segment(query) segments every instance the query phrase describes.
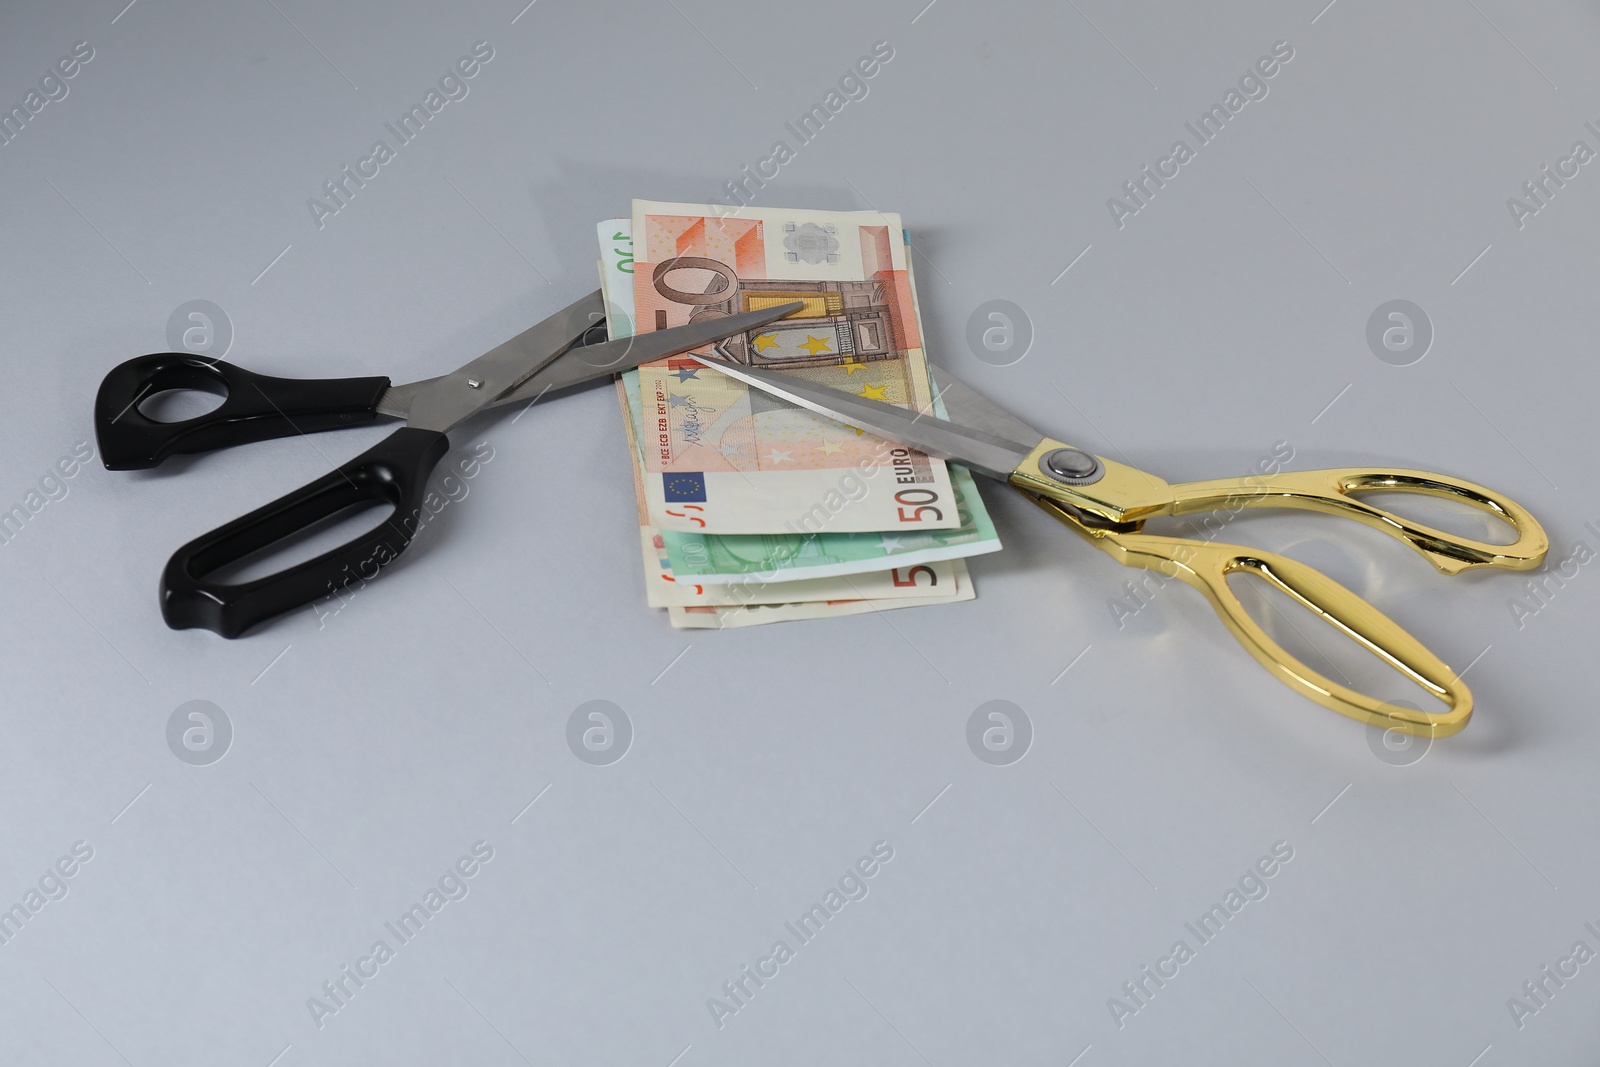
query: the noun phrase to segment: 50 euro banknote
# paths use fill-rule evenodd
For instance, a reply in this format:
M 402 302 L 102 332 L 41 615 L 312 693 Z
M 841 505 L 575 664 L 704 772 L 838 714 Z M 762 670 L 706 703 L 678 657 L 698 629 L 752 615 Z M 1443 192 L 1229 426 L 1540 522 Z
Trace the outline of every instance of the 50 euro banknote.
M 769 583 L 754 581 L 708 584 L 688 578 L 681 581 L 674 575 L 662 536 L 648 522 L 641 485 L 641 471 L 624 382 L 618 380 L 617 391 L 633 461 L 634 482 L 647 600 L 651 607 L 727 609 L 803 604 L 829 604 L 833 614 L 855 613 L 842 610 L 843 603 L 873 602 L 875 607 L 889 601 L 937 601 L 971 598 L 971 585 L 964 562 L 960 559 L 890 568 L 886 570 Z M 759 621 L 779 621 L 787 615 L 770 612 L 751 617 Z M 734 618 L 736 613 L 716 612 L 711 618 Z M 966 597 L 957 595 L 965 588 Z
M 690 579 L 679 581 L 672 572 L 662 536 L 649 525 L 641 483 L 642 473 L 625 384 L 620 378 L 616 384 L 631 455 L 648 603 L 653 607 L 666 607 L 673 628 L 723 629 L 856 614 L 888 609 L 971 600 L 976 594 L 963 559 L 899 567 L 861 574 L 766 583 L 750 580 L 736 583 L 703 584 Z M 619 320 L 613 330 L 627 330 L 626 320 Z
M 799 532 L 776 532 L 751 535 L 727 535 L 656 528 L 645 499 L 646 469 L 639 444 L 645 417 L 639 394 L 641 374 L 631 370 L 621 376 L 618 386 L 635 466 L 636 486 L 641 502 L 641 526 L 648 527 L 663 566 L 675 583 L 690 581 L 701 586 L 728 585 L 749 589 L 773 583 L 790 583 L 908 569 L 995 551 L 1001 546 L 970 472 L 958 465 L 948 467 L 958 527 L 902 533 L 896 530 L 852 533 L 818 532 L 824 526 L 801 519 Z M 630 334 L 635 317 L 632 277 L 635 268 L 630 220 L 608 220 L 597 225 L 602 257 L 600 274 L 607 301 L 608 326 L 613 337 Z M 857 483 L 882 471 L 872 465 L 840 472 L 832 489 L 844 496 L 857 491 Z M 935 414 L 943 414 L 942 405 L 934 399 Z M 777 599 L 783 595 L 775 591 L 762 599 Z
M 772 368 L 865 397 L 925 411 L 932 399 L 903 233 L 897 216 L 868 212 L 834 212 L 765 208 L 726 217 L 709 205 L 633 202 L 633 329 L 641 334 L 796 301 L 802 309 L 758 331 L 732 336 L 716 347 L 720 355 L 747 365 Z M 827 532 L 911 532 L 959 526 L 947 464 L 914 449 L 893 445 L 757 391 L 684 355 L 640 366 L 638 376 L 645 492 L 652 523 L 662 530 L 719 534 L 802 532 L 802 520 L 824 525 Z M 847 479 L 854 492 L 839 492 L 842 474 L 881 472 L 887 477 Z
M 691 579 L 677 581 L 660 534 L 650 524 L 642 482 L 642 467 L 624 380 L 616 384 L 634 475 L 634 497 L 645 570 L 645 596 L 653 608 L 667 608 L 667 616 L 676 629 L 733 629 L 772 622 L 787 622 L 967 600 L 977 596 L 963 560 L 949 560 L 832 577 L 811 577 L 784 582 L 731 582 L 727 584 L 702 584 Z M 627 320 L 617 320 L 609 327 L 615 336 L 626 336 Z

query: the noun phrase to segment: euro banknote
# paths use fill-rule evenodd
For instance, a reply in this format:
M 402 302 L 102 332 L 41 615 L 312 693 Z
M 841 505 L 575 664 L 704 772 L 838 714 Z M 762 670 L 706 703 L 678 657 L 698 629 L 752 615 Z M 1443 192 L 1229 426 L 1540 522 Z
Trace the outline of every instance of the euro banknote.
M 858 574 L 743 587 L 727 584 L 702 584 L 691 579 L 677 580 L 653 530 L 641 527 L 641 546 L 647 585 L 647 599 L 651 607 L 741 607 L 759 604 L 837 602 L 862 599 L 884 601 L 936 599 L 950 595 L 961 584 L 958 575 L 965 575 L 965 565 L 959 559 Z
M 951 583 L 947 592 L 932 596 L 896 599 L 866 599 L 725 606 L 673 606 L 668 609 L 671 626 L 682 629 L 731 629 L 777 622 L 852 615 L 898 608 L 953 603 L 974 599 L 976 594 L 963 560 L 940 566 L 949 568 Z
M 634 330 L 641 334 L 794 301 L 803 309 L 759 331 L 728 338 L 717 352 L 742 364 L 772 368 L 876 400 L 927 411 L 932 397 L 899 217 L 872 212 L 835 212 L 766 208 L 721 218 L 713 206 L 634 201 L 632 222 Z M 958 526 L 947 465 L 916 450 L 894 445 L 769 396 L 683 355 L 639 367 L 645 490 L 652 523 L 661 530 L 714 534 L 805 532 L 922 531 Z
M 943 602 L 972 598 L 972 585 L 962 559 L 896 567 L 880 571 L 772 583 L 706 584 L 689 579 L 679 581 L 673 573 L 660 534 L 650 526 L 640 485 L 641 470 L 623 382 L 618 381 L 617 388 L 633 462 L 636 502 L 648 604 L 653 607 L 730 609 L 818 603 L 827 606 L 808 616 L 769 612 L 746 616 L 722 610 L 709 617 L 729 620 L 729 626 L 781 621 L 790 618 L 856 613 L 880 607 L 912 606 L 916 602 Z M 674 625 L 703 626 L 706 615 L 673 615 Z
M 949 466 L 953 502 L 960 525 L 953 529 L 913 532 L 808 533 L 779 532 L 751 535 L 724 535 L 656 529 L 644 501 L 644 466 L 638 443 L 644 420 L 637 372 L 622 374 L 618 387 L 635 466 L 635 486 L 640 498 L 641 525 L 649 528 L 663 567 L 677 582 L 691 579 L 700 586 L 728 585 L 738 604 L 783 598 L 779 591 L 755 592 L 770 584 L 830 579 L 926 566 L 999 550 L 1000 544 L 970 472 L 958 465 Z M 632 275 L 635 265 L 629 219 L 601 222 L 597 228 L 602 254 L 600 275 L 607 299 L 608 324 L 614 337 L 630 332 L 634 318 Z M 934 413 L 943 414 L 942 405 L 934 399 Z
M 642 487 L 643 466 L 628 397 L 628 383 L 619 377 L 617 391 L 629 447 L 648 601 L 653 607 L 667 607 L 671 624 L 677 628 L 734 628 L 786 621 L 830 617 L 925 604 L 970 600 L 976 595 L 964 562 L 958 559 L 860 574 L 769 583 L 711 584 L 675 579 L 660 534 L 650 524 Z M 632 269 L 626 236 L 627 220 L 621 220 L 621 229 L 603 222 L 598 229 L 604 259 L 600 265 L 602 289 L 608 296 L 608 330 L 614 337 L 628 336 L 633 325 L 625 287 L 622 301 L 611 300 L 612 282 Z

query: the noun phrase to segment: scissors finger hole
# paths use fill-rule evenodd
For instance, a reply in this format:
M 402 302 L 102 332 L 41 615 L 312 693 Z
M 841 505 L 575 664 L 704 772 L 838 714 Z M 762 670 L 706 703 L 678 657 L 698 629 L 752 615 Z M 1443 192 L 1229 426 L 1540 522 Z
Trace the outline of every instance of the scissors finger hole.
M 182 422 L 208 414 L 223 404 L 227 398 L 227 387 L 219 382 L 220 388 L 216 390 L 188 387 L 171 388 L 155 392 L 144 398 L 137 406 L 138 412 L 153 421 L 166 424 Z
M 1439 530 L 1456 537 L 1496 546 L 1507 546 L 1518 542 L 1519 530 L 1487 504 L 1474 502 L 1473 498 L 1442 484 L 1438 490 L 1431 490 L 1403 486 L 1354 490 L 1348 495 L 1374 508 L 1380 508 L 1406 521 Z
M 394 513 L 395 507 L 391 502 L 379 499 L 367 499 L 350 504 L 241 557 L 225 562 L 207 574 L 197 576 L 220 585 L 239 585 L 280 573 L 352 541 L 377 528 Z M 361 576 L 356 575 L 351 580 L 358 581 Z
M 1328 679 L 1383 702 L 1397 704 L 1434 715 L 1446 713 L 1450 706 L 1427 690 L 1413 684 L 1382 657 L 1256 571 L 1247 568 L 1230 572 L 1226 578 L 1231 592 L 1252 620 L 1290 657 Z

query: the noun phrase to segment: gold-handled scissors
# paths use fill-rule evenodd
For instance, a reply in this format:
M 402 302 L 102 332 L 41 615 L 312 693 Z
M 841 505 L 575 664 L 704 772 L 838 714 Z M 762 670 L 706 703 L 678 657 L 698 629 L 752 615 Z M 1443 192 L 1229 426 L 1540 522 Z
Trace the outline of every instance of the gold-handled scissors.
M 1549 541 L 1539 523 L 1520 505 L 1479 485 L 1435 473 L 1401 469 L 1345 468 L 1282 473 L 1170 485 L 1161 478 L 1047 437 L 943 371 L 932 370 L 933 385 L 950 418 L 909 410 L 735 362 L 721 351 L 723 359 L 694 358 L 757 388 L 827 417 L 1007 482 L 1076 532 L 1123 563 L 1181 579 L 1201 591 L 1236 638 L 1265 667 L 1294 690 L 1339 713 L 1376 726 L 1421 736 L 1446 736 L 1462 730 L 1472 714 L 1472 695 L 1455 671 L 1377 608 L 1315 569 L 1280 555 L 1235 545 L 1144 533 L 1149 518 L 1258 507 L 1307 509 L 1351 518 L 1409 543 L 1445 575 L 1476 567 L 1535 568 L 1545 559 Z M 1348 636 L 1447 707 L 1444 713 L 1431 713 L 1381 701 L 1332 680 L 1294 657 L 1268 634 L 1229 587 L 1229 575 L 1254 574 Z M 1471 505 L 1513 527 L 1515 542 L 1499 546 L 1458 536 L 1406 519 L 1352 495 L 1385 490 L 1430 495 Z

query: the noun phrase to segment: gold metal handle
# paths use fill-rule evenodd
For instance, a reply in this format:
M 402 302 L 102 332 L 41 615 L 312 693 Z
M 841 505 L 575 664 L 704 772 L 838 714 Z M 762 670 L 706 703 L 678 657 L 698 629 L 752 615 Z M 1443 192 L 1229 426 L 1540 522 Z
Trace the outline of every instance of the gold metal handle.
M 1351 518 L 1411 544 L 1440 571 L 1451 575 L 1476 566 L 1492 566 L 1518 570 L 1532 569 L 1543 563 L 1550 544 L 1544 530 L 1528 511 L 1513 501 L 1477 484 L 1430 472 L 1398 469 L 1337 468 L 1178 484 L 1172 486 L 1173 504 L 1167 514 L 1184 515 L 1224 508 L 1279 507 L 1313 510 Z M 1469 504 L 1508 524 L 1518 534 L 1516 542 L 1502 546 L 1459 536 L 1410 520 L 1357 498 L 1350 494 L 1386 490 L 1422 494 Z
M 1461 731 L 1469 721 L 1473 704 L 1471 693 L 1459 676 L 1417 639 L 1364 599 L 1311 567 L 1279 555 L 1238 546 L 1125 531 L 1087 528 L 1054 501 L 1031 493 L 1025 494 L 1068 526 L 1126 565 L 1140 567 L 1183 580 L 1203 593 L 1237 640 L 1266 668 L 1295 691 L 1340 714 L 1385 729 L 1426 737 L 1444 737 Z M 1268 635 L 1230 588 L 1227 576 L 1246 571 L 1278 589 L 1448 707 L 1446 713 L 1429 713 L 1378 700 L 1332 680 L 1299 660 Z

